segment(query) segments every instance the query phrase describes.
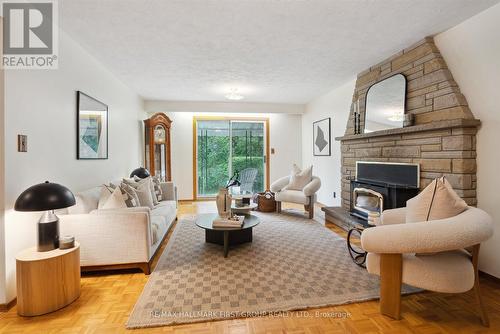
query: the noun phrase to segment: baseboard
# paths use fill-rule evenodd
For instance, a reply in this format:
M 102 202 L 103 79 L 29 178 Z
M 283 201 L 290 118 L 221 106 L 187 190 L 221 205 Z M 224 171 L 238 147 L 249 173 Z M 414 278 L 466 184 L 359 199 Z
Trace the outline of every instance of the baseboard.
M 105 271 L 127 270 L 128 269 L 138 269 L 144 272 L 145 268 L 145 266 L 149 263 L 147 262 L 138 262 L 137 263 L 133 263 L 113 264 L 103 265 L 81 266 L 80 268 L 82 273 L 100 272 Z
M 193 202 L 196 200 L 192 199 L 182 199 L 177 201 L 180 203 L 186 203 Z
M 500 284 L 500 278 L 499 278 L 488 273 L 484 272 L 480 270 L 479 271 L 479 275 L 495 282 L 496 283 Z
M 17 298 L 15 298 L 8 303 L 4 304 L 0 304 L 0 312 L 8 312 L 11 308 L 15 306 L 17 302 Z
M 198 202 L 211 201 L 215 201 L 215 197 L 211 198 L 206 198 L 190 199 L 186 199 L 178 200 L 178 202 L 183 203 Z

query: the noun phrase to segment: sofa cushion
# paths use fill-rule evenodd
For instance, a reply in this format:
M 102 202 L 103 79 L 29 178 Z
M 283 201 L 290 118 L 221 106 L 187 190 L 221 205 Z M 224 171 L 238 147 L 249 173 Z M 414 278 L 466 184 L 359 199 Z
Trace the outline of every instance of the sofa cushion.
M 124 199 L 120 188 L 118 187 L 113 190 L 111 194 L 109 194 L 110 189 L 107 188 L 109 187 L 103 186 L 103 189 L 100 194 L 104 196 L 99 199 L 98 209 L 113 209 L 126 208 L 127 206 Z M 104 194 L 106 193 L 107 191 L 109 195 Z
M 98 209 L 102 209 L 105 203 L 110 197 L 114 189 L 111 189 L 104 185 L 101 186 L 101 187 L 98 204 Z
M 153 183 L 151 177 L 149 177 L 142 179 L 134 176 L 134 180 L 127 179 L 123 179 L 123 182 L 138 190 L 136 191 L 142 206 L 149 206 L 152 207 L 158 204 L 158 200 L 155 193 Z M 151 195 L 147 197 L 145 193 L 139 194 L 139 190 L 142 191 L 148 190 Z M 151 200 L 151 206 L 149 204 L 149 197 Z
M 149 207 L 150 209 L 154 209 L 154 204 L 150 187 L 150 182 L 139 182 L 131 181 L 128 179 L 123 179 L 123 182 L 128 185 L 134 188 L 140 204 L 142 206 Z
M 289 189 L 281 191 L 275 194 L 275 200 L 279 202 L 289 202 L 307 205 L 309 204 L 309 197 L 305 196 L 303 192 L 298 190 L 287 190 Z
M 153 176 L 152 179 L 154 190 L 158 202 L 162 200 L 163 196 L 163 194 L 161 186 L 161 181 L 159 177 L 157 176 Z
M 151 241 L 151 245 L 155 244 L 163 238 L 164 233 L 167 229 L 164 217 L 159 215 L 152 215 L 151 218 L 151 230 L 152 236 Z
M 437 178 L 418 195 L 407 201 L 406 216 L 406 223 L 427 221 L 444 219 L 453 217 L 458 215 L 466 210 L 467 206 L 466 202 L 457 195 L 445 177 Z
M 143 212 L 147 214 L 149 217 L 151 214 L 151 209 L 147 207 L 136 207 L 130 208 L 126 207 L 128 208 L 107 209 L 97 209 L 90 212 L 90 214 L 104 214 L 102 215 L 111 214 L 126 214 L 130 213 Z
M 468 254 L 461 250 L 438 253 L 431 256 L 416 256 L 412 254 L 403 254 L 402 279 L 403 283 L 427 290 L 445 293 L 460 293 L 468 291 L 473 287 L 474 281 L 474 271 L 473 266 Z M 375 253 L 368 253 L 366 265 L 368 273 L 380 275 L 380 255 Z
M 119 187 L 123 196 L 125 203 L 127 207 L 139 207 L 140 203 L 135 190 L 134 188 L 123 182 L 119 182 L 117 185 L 115 182 L 110 182 L 109 186 L 108 187 L 113 190 Z
M 153 177 L 150 176 L 143 179 L 140 178 L 136 176 L 134 176 L 134 180 L 135 182 L 140 184 L 143 183 L 147 183 L 149 187 L 151 194 L 153 202 L 153 205 L 157 205 L 159 202 L 159 200 L 155 190 L 155 186 L 154 184 Z
M 176 213 L 176 201 L 162 201 L 152 209 L 151 214 L 154 215 L 158 215 L 167 216 L 173 214 L 171 213 Z
M 160 185 L 162 192 L 162 201 L 175 201 L 177 200 L 177 196 L 176 192 L 177 190 L 173 182 L 169 181 L 165 182 L 161 182 Z
M 288 190 L 298 190 L 302 191 L 305 186 L 312 181 L 312 170 L 313 166 L 312 165 L 309 167 L 301 171 L 299 167 L 298 166 L 294 164 L 290 177 L 290 181 L 289 183 L 285 188 Z
M 123 193 L 126 197 L 125 201 L 127 205 L 127 207 L 137 207 L 141 204 L 140 203 L 136 190 L 136 189 L 123 182 L 120 184 L 120 188 L 122 191 L 122 195 Z
M 76 194 L 75 195 L 76 204 L 73 206 L 68 208 L 67 213 L 70 214 L 86 214 L 98 208 L 98 203 L 100 195 L 100 191 L 101 191 L 100 187 L 95 187 Z

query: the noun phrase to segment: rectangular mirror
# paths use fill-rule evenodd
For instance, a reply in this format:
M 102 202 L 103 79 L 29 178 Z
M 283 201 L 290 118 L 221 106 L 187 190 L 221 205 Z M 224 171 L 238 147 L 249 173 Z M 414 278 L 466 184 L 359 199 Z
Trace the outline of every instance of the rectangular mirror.
M 78 114 L 77 135 L 77 159 L 108 159 L 108 107 L 103 103 L 79 91 L 77 93 L 77 110 Z
M 403 74 L 398 74 L 372 85 L 369 89 L 366 97 L 365 122 L 364 133 L 403 127 L 405 109 L 406 87 L 406 79 Z

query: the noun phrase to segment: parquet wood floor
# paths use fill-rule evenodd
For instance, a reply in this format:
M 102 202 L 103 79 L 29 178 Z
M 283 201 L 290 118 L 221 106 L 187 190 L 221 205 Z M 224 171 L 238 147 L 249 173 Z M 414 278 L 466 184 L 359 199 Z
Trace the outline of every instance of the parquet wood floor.
M 82 290 L 81 297 L 68 307 L 47 315 L 30 318 L 24 318 L 17 315 L 15 307 L 5 313 L 0 313 L 0 333 L 125 333 L 192 333 L 197 334 L 220 333 L 239 333 L 294 334 L 305 333 L 309 334 L 364 333 L 500 333 L 500 284 L 495 280 L 486 277 L 482 279 L 482 289 L 490 319 L 490 328 L 483 327 L 480 322 L 473 293 L 450 295 L 427 292 L 402 297 L 402 320 L 395 321 L 379 314 L 377 301 L 373 301 L 308 310 L 309 314 L 297 312 L 283 317 L 265 317 L 220 321 L 128 331 L 124 325 L 148 278 L 140 272 L 121 272 L 86 274 L 82 278 Z M 180 204 L 179 215 L 206 212 L 214 209 L 214 202 L 188 202 Z M 346 312 L 350 315 L 344 319 L 324 316 L 316 317 L 316 313 Z M 347 235 L 341 229 L 327 224 L 329 228 L 342 236 Z M 167 238 L 162 247 L 168 242 Z

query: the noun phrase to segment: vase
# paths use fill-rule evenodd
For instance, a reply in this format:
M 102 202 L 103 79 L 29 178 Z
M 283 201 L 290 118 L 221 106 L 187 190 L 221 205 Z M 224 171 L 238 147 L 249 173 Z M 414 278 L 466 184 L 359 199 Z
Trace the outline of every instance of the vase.
M 231 208 L 232 198 L 230 194 L 229 193 L 227 188 L 220 188 L 220 189 L 216 197 L 216 202 L 218 213 L 220 217 L 230 217 L 231 215 Z
M 408 114 L 404 114 L 403 127 L 409 127 L 414 125 L 415 114 L 410 114 L 406 113 Z

